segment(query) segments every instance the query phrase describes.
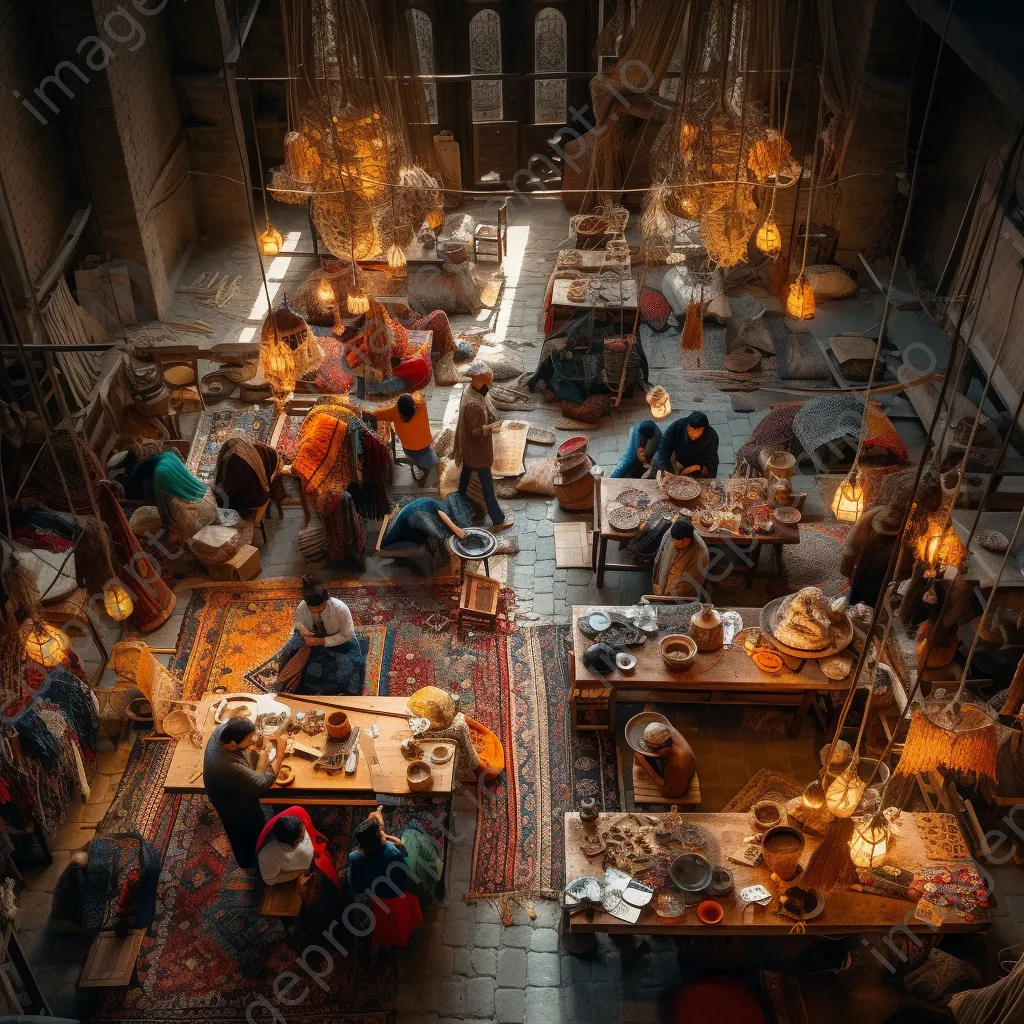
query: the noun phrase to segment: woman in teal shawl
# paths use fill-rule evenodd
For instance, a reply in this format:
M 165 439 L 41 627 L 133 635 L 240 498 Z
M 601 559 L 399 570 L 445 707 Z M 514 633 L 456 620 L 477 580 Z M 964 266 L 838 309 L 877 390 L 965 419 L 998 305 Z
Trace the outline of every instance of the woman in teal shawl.
M 218 521 L 216 501 L 210 488 L 189 471 L 176 450 L 170 449 L 151 456 L 137 465 L 132 473 L 132 483 L 141 488 L 146 481 L 150 482 L 156 506 L 164 524 L 177 530 L 187 539 L 204 527 Z

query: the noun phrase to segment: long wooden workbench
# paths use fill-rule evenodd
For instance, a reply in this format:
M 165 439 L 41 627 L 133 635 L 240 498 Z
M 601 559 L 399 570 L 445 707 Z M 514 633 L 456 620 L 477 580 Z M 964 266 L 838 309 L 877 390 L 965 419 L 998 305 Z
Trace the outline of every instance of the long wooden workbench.
M 750 867 L 728 861 L 727 857 L 753 829 L 750 813 L 682 814 L 683 822 L 699 825 L 711 838 L 705 857 L 728 868 L 734 879 L 734 893 L 717 899 L 725 912 L 721 924 L 710 926 L 701 923 L 693 908 L 680 918 L 664 918 L 657 915 L 654 901 L 643 909 L 634 925 L 600 911 L 581 911 L 570 916 L 563 900 L 562 934 L 595 933 L 646 935 L 753 935 L 788 934 L 794 929 L 794 919 L 778 914 L 778 890 L 765 864 Z M 904 900 L 838 888 L 827 895 L 823 912 L 803 925 L 808 933 L 829 934 L 883 933 L 895 928 L 932 933 L 934 927 L 914 917 L 914 904 Z M 595 823 L 582 824 L 577 811 L 565 814 L 565 852 L 567 881 L 583 876 L 605 877 L 601 854 L 588 858 L 579 847 L 582 838 L 631 815 L 623 814 L 601 814 Z M 940 865 L 927 857 L 913 813 L 902 812 L 898 837 L 891 842 L 890 862 L 910 868 Z M 972 922 L 952 915 L 937 929 L 941 932 L 966 932 L 980 929 L 989 923 L 989 911 L 978 910 Z M 743 904 L 737 895 L 745 886 L 763 885 L 775 895 L 767 907 Z M 819 841 L 808 836 L 800 864 L 805 865 Z
M 598 641 L 587 638 L 579 628 L 579 620 L 597 610 L 622 614 L 625 608 L 609 606 L 573 606 L 571 610 L 574 678 L 577 685 L 606 685 L 618 691 L 620 699 L 667 701 L 689 703 L 727 703 L 747 705 L 797 704 L 798 709 L 793 728 L 796 736 L 818 696 L 843 693 L 849 690 L 850 679 L 836 681 L 826 677 L 817 661 L 808 658 L 795 671 L 784 666 L 778 673 L 764 673 L 741 648 L 734 647 L 697 655 L 690 667 L 681 672 L 669 671 L 661 656 L 660 639 L 672 630 L 663 629 L 639 646 L 628 649 L 638 659 L 634 671 L 624 673 L 617 669 L 603 676 L 594 673 L 583 662 L 588 646 Z M 760 608 L 719 608 L 739 612 L 745 627 L 757 626 L 760 616 Z M 672 606 L 655 605 L 666 610 Z
M 296 711 L 344 709 L 355 729 L 377 724 L 380 736 L 371 740 L 365 733 L 359 737 L 360 753 L 356 773 L 348 775 L 342 771 L 333 775 L 314 769 L 314 758 L 296 753 L 289 755 L 287 761 L 295 770 L 295 782 L 286 786 L 276 785 L 262 800 L 268 804 L 341 805 L 376 805 L 375 794 L 406 795 L 440 795 L 450 797 L 454 787 L 455 757 L 442 765 L 433 765 L 433 784 L 432 789 L 413 794 L 408 785 L 406 774 L 407 762 L 399 748 L 402 740 L 411 736 L 407 721 L 407 699 L 400 697 L 302 697 L 291 695 L 253 694 L 264 705 L 279 701 Z M 165 781 L 165 791 L 177 793 L 203 793 L 202 764 L 206 744 L 215 728 L 213 708 L 222 695 L 206 697 L 197 707 L 196 718 L 203 735 L 202 747 L 196 748 L 187 737 L 178 740 Z M 322 747 L 327 736 L 309 737 L 299 732 L 301 740 Z M 424 741 L 433 745 L 455 746 L 445 741 Z

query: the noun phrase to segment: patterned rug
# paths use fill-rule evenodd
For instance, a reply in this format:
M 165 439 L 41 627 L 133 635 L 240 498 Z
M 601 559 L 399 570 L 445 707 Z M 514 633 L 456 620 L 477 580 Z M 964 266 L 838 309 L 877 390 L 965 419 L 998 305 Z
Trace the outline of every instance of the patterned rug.
M 349 956 L 335 953 L 330 971 L 314 958 L 311 969 L 322 973 L 326 990 L 313 983 L 295 990 L 306 995 L 297 1006 L 284 1007 L 274 992 L 275 979 L 293 966 L 306 940 L 287 936 L 276 919 L 258 913 L 263 889 L 252 872 L 238 870 L 219 822 L 202 796 L 166 796 L 162 790 L 170 744 L 138 740 L 103 828 L 137 830 L 157 847 L 163 857 L 156 920 L 143 943 L 134 980 L 129 987 L 103 995 L 94 1020 L 163 1022 L 192 1021 L 240 1023 L 279 1015 L 312 1024 L 340 1021 L 349 1024 L 389 1024 L 397 983 L 394 963 L 389 956 L 376 954 L 369 943 L 349 940 Z M 341 866 L 350 847 L 353 827 L 365 816 L 362 808 L 311 808 L 314 824 L 325 834 L 337 865 Z M 411 821 L 442 813 L 442 800 L 430 797 L 417 805 L 388 811 L 387 828 L 400 833 Z
M 784 802 L 802 794 L 804 786 L 789 776 L 766 769 L 760 769 L 731 800 L 722 807 L 722 813 L 746 813 L 760 800 L 772 799 Z
M 329 583 L 329 589 L 349 605 L 361 636 L 370 640 L 367 692 L 405 697 L 426 684 L 461 693 L 461 708 L 498 734 L 505 747 L 507 770 L 480 802 L 469 898 L 495 900 L 507 914 L 513 901 L 525 902 L 535 896 L 554 897 L 564 884 L 563 815 L 584 796 L 593 795 L 610 810 L 620 806 L 612 741 L 596 733 L 578 741 L 568 726 L 567 627 L 516 628 L 502 615 L 497 632 L 458 631 L 455 620 L 460 585 L 455 580 L 440 582 L 415 580 Z M 176 668 L 182 673 L 185 699 L 196 699 L 217 684 L 239 691 L 266 685 L 268 659 L 285 643 L 300 595 L 296 581 L 272 580 L 257 583 L 206 588 L 195 593 L 184 618 Z
M 353 388 L 353 379 L 347 371 L 348 367 L 342 356 L 343 342 L 329 332 L 323 333 L 318 332 L 318 339 L 325 356 L 323 362 L 316 371 L 303 380 L 310 382 L 316 391 L 322 394 L 348 394 Z
M 215 473 L 217 457 L 223 443 L 232 433 L 240 432 L 250 440 L 268 442 L 277 419 L 277 412 L 269 405 L 264 408 L 259 406 L 240 409 L 205 410 L 201 415 L 189 454 L 187 465 L 191 472 L 204 482 L 212 483 Z
M 284 415 L 282 423 L 274 441 L 274 447 L 288 464 L 293 461 L 297 453 L 299 433 L 304 419 L 304 415 Z

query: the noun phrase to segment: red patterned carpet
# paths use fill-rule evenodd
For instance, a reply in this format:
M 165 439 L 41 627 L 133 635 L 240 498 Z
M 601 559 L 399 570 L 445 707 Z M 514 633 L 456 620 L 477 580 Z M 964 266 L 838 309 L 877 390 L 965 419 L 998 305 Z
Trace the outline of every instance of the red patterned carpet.
M 580 742 L 568 726 L 567 631 L 562 627 L 515 628 L 503 617 L 496 633 L 458 631 L 455 620 L 459 589 L 457 581 L 385 581 L 333 583 L 329 588 L 349 605 L 360 633 L 370 641 L 366 692 L 406 696 L 425 684 L 460 692 L 463 709 L 498 734 L 506 749 L 507 773 L 489 788 L 480 804 L 470 897 L 496 900 L 506 911 L 509 899 L 525 900 L 538 895 L 554 897 L 563 884 L 562 814 L 576 806 L 582 796 L 593 795 L 610 810 L 619 806 L 614 750 L 609 739 L 593 734 Z M 195 699 L 218 683 L 236 691 L 263 687 L 270 681 L 267 663 L 288 637 L 299 590 L 295 581 L 273 580 L 250 584 L 208 588 L 196 593 L 183 621 L 178 668 L 182 671 L 185 697 Z

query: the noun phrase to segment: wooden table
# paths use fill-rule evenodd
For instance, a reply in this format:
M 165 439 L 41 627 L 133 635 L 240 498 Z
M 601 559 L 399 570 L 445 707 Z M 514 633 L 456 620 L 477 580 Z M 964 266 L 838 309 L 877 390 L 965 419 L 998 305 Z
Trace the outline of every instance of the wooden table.
M 583 657 L 588 647 L 598 641 L 587 638 L 579 628 L 578 619 L 598 610 L 621 614 L 623 607 L 595 606 L 573 606 L 571 610 L 574 678 L 577 685 L 604 684 L 615 689 L 619 699 L 645 700 L 680 703 L 721 703 L 747 705 L 797 705 L 797 711 L 791 731 L 793 738 L 798 736 L 808 712 L 815 709 L 825 728 L 827 717 L 819 705 L 819 697 L 848 692 L 850 680 L 829 680 L 816 660 L 808 659 L 795 671 L 785 667 L 776 674 L 762 672 L 741 648 L 734 647 L 697 655 L 691 667 L 682 672 L 669 672 L 661 656 L 660 639 L 670 631 L 663 629 L 640 646 L 627 649 L 637 657 L 637 666 L 627 675 L 616 669 L 602 677 L 584 665 Z M 739 612 L 745 627 L 759 625 L 760 608 L 719 608 Z M 672 605 L 653 605 L 660 611 L 671 609 Z
M 642 490 L 650 497 L 652 502 L 665 499 L 656 479 L 621 479 L 602 476 L 596 480 L 600 489 L 595 501 L 597 513 L 594 532 L 594 564 L 597 588 L 603 587 L 605 572 L 610 571 L 651 572 L 650 568 L 630 562 L 608 563 L 607 558 L 608 543 L 613 540 L 625 544 L 638 534 L 639 530 L 625 531 L 617 530 L 609 524 L 608 514 L 618 503 L 619 494 L 628 489 Z M 696 531 L 709 547 L 728 547 L 741 553 L 750 564 L 748 571 L 751 578 L 756 574 L 762 546 L 771 546 L 775 553 L 776 569 L 780 575 L 783 571 L 782 551 L 785 545 L 800 543 L 799 527 L 776 524 L 771 533 L 758 532 L 751 538 L 737 536 L 719 531 L 708 531 L 694 524 Z
M 642 910 L 636 924 L 630 924 L 601 911 L 593 913 L 582 911 L 570 916 L 563 902 L 562 934 L 601 933 L 632 935 L 752 935 L 789 934 L 796 922 L 778 915 L 778 893 L 763 862 L 756 869 L 730 862 L 726 855 L 753 831 L 750 813 L 682 814 L 685 822 L 698 824 L 713 836 L 708 859 L 727 866 L 735 881 L 734 894 L 717 899 L 726 914 L 719 926 L 703 926 L 692 908 L 680 919 L 659 918 L 652 904 Z M 804 925 L 808 934 L 868 934 L 907 929 L 932 934 L 933 927 L 913 917 L 914 904 L 908 901 L 861 893 L 840 888 L 827 895 L 824 912 Z M 587 833 L 629 816 L 625 814 L 602 814 L 596 823 L 582 824 L 576 811 L 565 814 L 565 856 L 567 881 L 586 875 L 604 878 L 601 855 L 588 859 L 579 848 L 580 839 Z M 926 856 L 913 813 L 903 811 L 899 835 L 891 845 L 889 862 L 910 868 L 937 864 Z M 744 906 L 737 895 L 742 888 L 760 883 L 773 892 L 774 898 L 768 906 Z M 971 932 L 989 924 L 988 912 L 978 909 L 973 923 L 954 917 L 939 928 L 940 933 Z M 801 862 L 804 866 L 819 842 L 808 836 Z
M 621 298 L 618 297 L 620 289 L 616 287 L 610 287 L 608 292 L 616 295 L 614 299 L 602 298 L 575 302 L 568 299 L 569 279 L 557 279 L 552 286 L 550 307 L 552 316 L 552 329 L 561 326 L 571 317 L 582 310 L 593 310 L 600 311 L 631 323 L 638 307 L 638 283 L 628 276 L 621 284 Z M 629 274 L 629 267 L 622 267 L 624 273 Z
M 294 753 L 287 758 L 295 770 L 295 781 L 287 786 L 276 785 L 261 799 L 264 804 L 343 805 L 376 806 L 375 794 L 410 795 L 406 774 L 407 762 L 398 748 L 401 740 L 411 735 L 407 723 L 400 718 L 376 713 L 383 712 L 406 715 L 408 699 L 400 697 L 328 697 L 308 698 L 291 695 L 253 694 L 268 706 L 274 699 L 298 711 L 344 709 L 354 728 L 378 724 L 380 736 L 371 741 L 364 735 L 359 738 L 360 754 L 356 771 L 352 776 L 341 772 L 331 775 L 313 769 L 314 758 Z M 185 738 L 178 739 L 165 782 L 165 792 L 203 794 L 202 764 L 206 743 L 215 728 L 211 708 L 223 695 L 213 695 L 204 699 L 197 709 L 196 721 L 202 723 L 203 745 L 199 750 Z M 454 788 L 454 767 L 456 759 L 452 758 L 447 764 L 433 767 L 434 786 L 423 795 L 440 794 L 450 798 Z M 298 732 L 297 737 L 311 745 L 323 745 L 326 733 L 313 738 Z M 378 763 L 370 764 L 374 752 Z
M 1019 536 L 1000 576 L 1000 568 L 1004 553 L 990 551 L 982 546 L 977 538 L 984 530 L 996 530 L 1004 534 L 1008 540 L 1012 539 L 1019 516 L 1017 512 L 982 512 L 977 530 L 969 551 L 970 558 L 965 574 L 965 580 L 987 590 L 997 585 L 1001 588 L 1024 588 L 1024 575 L 1013 552 L 1024 550 L 1024 539 Z M 976 510 L 953 510 L 951 517 L 951 523 L 960 541 L 965 544 L 977 514 Z

